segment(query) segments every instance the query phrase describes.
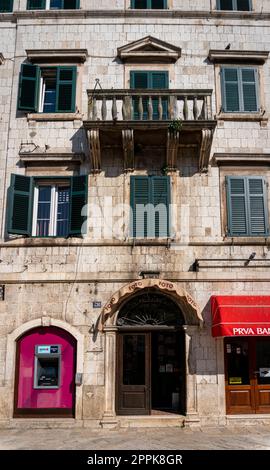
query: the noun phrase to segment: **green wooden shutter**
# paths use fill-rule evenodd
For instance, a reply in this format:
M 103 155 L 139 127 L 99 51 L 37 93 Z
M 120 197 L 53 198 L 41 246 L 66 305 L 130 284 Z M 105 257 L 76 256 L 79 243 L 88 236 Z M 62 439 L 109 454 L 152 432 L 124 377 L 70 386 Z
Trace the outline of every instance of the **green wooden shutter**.
M 147 0 L 132 0 L 131 4 L 131 8 L 134 9 L 147 9 Z
M 79 9 L 80 7 L 80 0 L 64 0 L 63 7 L 63 9 Z
M 143 71 L 131 71 L 130 74 L 130 84 L 132 89 L 145 89 L 150 88 L 149 85 L 149 72 Z M 136 97 L 136 99 L 133 99 L 133 119 L 138 120 L 139 118 L 138 105 L 139 101 Z M 144 108 L 143 119 L 147 119 L 147 101 L 148 101 L 145 97 L 143 100 L 143 110 Z
M 69 235 L 81 235 L 86 232 L 85 221 L 86 223 L 87 216 L 82 214 L 82 210 L 87 203 L 88 191 L 88 175 L 83 175 L 81 176 L 76 176 L 71 178 L 71 193 L 70 216 L 70 224 Z
M 228 226 L 228 234 L 231 236 L 243 236 L 248 235 L 248 212 L 246 192 L 245 177 L 237 177 L 229 176 L 226 177 L 227 193 L 227 204 Z
M 150 201 L 150 178 L 146 176 L 131 176 L 131 187 L 130 191 L 131 195 L 131 208 L 132 212 L 131 217 L 131 236 L 135 238 L 142 237 L 147 237 L 147 221 L 148 219 L 146 211 L 144 211 L 145 207 Z
M 269 234 L 268 223 L 268 210 L 267 205 L 266 186 L 266 182 L 264 178 L 260 177 L 247 177 L 248 206 L 249 210 L 249 234 L 255 236 L 261 236 Z
M 238 68 L 221 68 L 222 90 L 222 100 L 223 102 L 222 106 L 224 111 L 229 112 L 239 112 L 240 110 L 239 82 L 238 77 Z
M 258 73 L 257 69 L 253 68 L 244 68 L 240 70 L 243 96 L 243 111 L 248 112 L 254 112 L 258 111 L 258 96 L 257 91 L 258 77 Z
M 222 10 L 233 10 L 233 0 L 217 0 L 217 9 Z
M 40 79 L 40 68 L 35 65 L 26 64 L 22 64 L 21 69 L 19 82 L 18 103 L 18 110 L 29 111 L 37 111 L 38 107 L 38 99 Z
M 155 211 L 153 223 L 154 223 L 154 237 L 168 237 L 170 232 L 170 177 L 164 176 L 152 176 L 151 179 L 151 201 L 155 209 L 159 206 L 157 211 Z
M 8 192 L 7 217 L 7 233 L 14 234 L 31 235 L 32 221 L 32 210 L 33 188 L 33 178 L 19 175 L 11 174 L 11 183 Z
M 28 0 L 27 3 L 27 10 L 41 10 L 46 8 L 46 0 Z
M 0 3 L 0 12 L 12 12 L 13 10 L 13 0 L 1 0 Z
M 167 0 L 151 0 L 151 8 L 154 9 L 163 9 L 167 8 Z
M 76 88 L 76 83 L 77 67 L 60 66 L 62 67 L 57 67 L 57 74 L 56 97 L 56 112 L 75 112 Z
M 159 71 L 154 71 L 149 73 L 149 88 L 156 89 L 168 89 L 169 85 L 168 71 L 164 71 L 158 72 Z M 158 108 L 158 97 L 156 100 L 155 97 L 152 101 L 153 107 L 153 117 L 154 121 L 159 119 Z M 165 97 L 165 99 L 162 99 L 163 113 L 163 118 L 164 120 L 168 119 L 168 101 Z

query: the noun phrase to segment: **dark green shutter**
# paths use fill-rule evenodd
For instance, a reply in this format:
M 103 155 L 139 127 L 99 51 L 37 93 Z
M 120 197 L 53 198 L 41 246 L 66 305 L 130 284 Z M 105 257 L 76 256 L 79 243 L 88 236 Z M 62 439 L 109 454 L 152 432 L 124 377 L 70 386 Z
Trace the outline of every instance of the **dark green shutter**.
M 57 79 L 56 102 L 56 112 L 75 112 L 76 87 L 76 79 L 77 71 L 76 67 L 70 67 L 65 66 L 61 67 L 57 67 Z
M 14 234 L 31 235 L 32 223 L 32 209 L 33 187 L 33 178 L 19 175 L 12 174 L 10 187 L 8 190 L 7 219 L 7 233 Z
M 80 0 L 64 0 L 63 8 L 66 9 L 79 9 L 80 7 Z
M 86 228 L 84 223 L 88 220 L 86 215 L 82 215 L 82 209 L 87 210 L 83 207 L 87 204 L 88 190 L 88 175 L 83 175 L 81 176 L 76 176 L 71 178 L 71 193 L 70 216 L 70 226 L 69 235 L 82 235 L 85 231 Z
M 243 236 L 248 235 L 247 204 L 246 196 L 245 179 L 244 177 L 233 177 L 229 176 L 231 177 L 226 177 L 227 191 L 227 201 L 228 223 L 228 234 L 231 236 Z
M 151 0 L 151 8 L 154 9 L 163 9 L 167 8 L 167 0 Z
M 151 182 L 152 202 L 155 209 L 154 222 L 155 237 L 168 237 L 170 230 L 169 224 L 170 226 L 170 178 L 165 176 L 163 177 L 156 176 L 151 178 Z
M 223 105 L 223 110 L 227 112 L 240 112 L 240 98 L 239 93 L 238 72 L 238 68 L 221 68 L 222 85 Z
M 13 10 L 13 0 L 0 0 L 0 12 L 12 12 Z
M 38 110 L 38 98 L 40 79 L 40 69 L 38 66 L 27 64 L 22 64 L 21 69 L 19 82 L 18 101 L 18 110 L 27 111 L 34 111 L 34 112 Z
M 27 10 L 41 10 L 46 8 L 46 0 L 28 0 L 27 3 Z
M 133 9 L 147 9 L 147 0 L 132 0 L 131 7 Z
M 237 8 L 238 11 L 250 11 L 251 9 L 251 0 L 236 0 Z
M 241 69 L 241 76 L 243 95 L 243 111 L 248 112 L 254 112 L 258 111 L 257 87 L 257 69 L 249 68 Z
M 131 233 L 134 238 L 143 237 L 147 237 L 147 221 L 148 219 L 146 211 L 144 210 L 146 205 L 150 202 L 150 178 L 146 176 L 131 176 L 131 200 L 132 218 Z
M 267 207 L 266 186 L 266 182 L 264 178 L 260 177 L 247 177 L 247 190 L 248 196 L 249 218 L 249 231 L 250 235 L 259 236 L 268 235 L 268 220 Z
M 169 88 L 168 77 L 168 73 L 167 71 L 157 72 L 153 71 L 155 72 L 150 72 L 149 78 L 150 84 L 149 83 L 149 88 L 156 89 L 167 89 Z M 155 97 L 152 101 L 153 109 L 153 117 L 154 121 L 159 119 L 158 108 L 158 97 L 156 100 Z M 168 117 L 168 102 L 166 98 L 162 100 L 163 114 L 163 118 L 165 121 Z
M 136 89 L 164 89 L 168 88 L 168 71 L 130 71 L 130 82 L 131 88 Z M 152 98 L 153 112 L 153 120 L 158 119 L 158 98 Z M 144 111 L 143 115 L 143 119 L 146 120 L 148 116 L 148 99 L 144 97 L 143 102 L 143 107 Z M 138 106 L 138 98 L 133 100 L 134 115 L 134 119 L 137 120 L 139 119 Z M 167 119 L 168 109 L 168 104 L 166 99 L 162 99 L 163 107 L 163 119 Z
M 233 0 L 217 0 L 217 9 L 222 10 L 233 10 Z
M 169 212 L 170 208 L 170 178 L 166 177 L 152 176 L 153 177 L 143 176 L 131 176 L 131 199 L 132 219 L 131 233 L 134 238 L 139 238 L 169 237 L 169 232 L 170 216 Z

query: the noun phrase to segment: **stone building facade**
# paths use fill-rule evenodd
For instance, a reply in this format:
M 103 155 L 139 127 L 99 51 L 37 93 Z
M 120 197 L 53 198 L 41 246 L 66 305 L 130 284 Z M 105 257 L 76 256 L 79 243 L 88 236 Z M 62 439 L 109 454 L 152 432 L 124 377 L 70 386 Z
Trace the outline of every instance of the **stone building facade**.
M 270 3 L 262 0 L 253 0 L 242 7 L 234 1 L 228 11 L 216 0 L 170 0 L 156 10 L 150 1 L 144 10 L 127 0 L 81 0 L 75 9 L 49 9 L 27 9 L 27 0 L 13 0 L 12 11 L 0 13 L 0 211 L 1 215 L 0 272 L 2 299 L 0 303 L 0 420 L 3 425 L 14 425 L 19 418 L 63 422 L 61 404 L 49 406 L 51 395 L 38 384 L 34 406 L 28 395 L 32 393 L 26 385 L 27 372 L 22 374 L 24 343 L 33 333 L 38 336 L 37 345 L 58 345 L 63 356 L 66 342 L 75 345 L 72 393 L 72 405 L 65 405 L 71 425 L 105 426 L 167 424 L 219 424 L 269 422 L 270 401 L 267 380 L 263 384 L 265 401 L 257 406 L 246 401 L 236 404 L 231 399 L 224 355 L 232 346 L 222 336 L 212 337 L 211 296 L 245 297 L 248 306 L 251 295 L 265 299 L 269 293 L 269 234 L 268 230 L 270 141 L 268 115 L 270 107 L 270 77 L 268 53 L 270 49 Z M 170 227 L 162 236 L 136 236 L 131 232 L 130 201 L 141 176 L 169 182 L 171 208 Z M 145 361 L 149 382 L 136 384 L 122 377 L 129 360 L 123 357 L 125 337 L 136 335 L 136 346 L 141 336 L 150 351 Z M 159 365 L 150 356 L 162 354 L 163 346 L 155 343 L 176 330 L 166 324 L 154 341 L 155 308 L 173 310 L 181 336 L 170 337 L 168 341 L 180 341 L 184 348 L 171 354 L 181 358 L 173 367 L 169 351 Z M 53 214 L 39 215 L 40 205 L 47 202 L 45 191 L 47 187 L 59 195 L 50 204 L 73 204 L 68 228 L 58 233 L 59 219 L 51 228 Z M 233 180 L 247 186 L 254 180 L 265 184 L 252 209 L 234 206 Z M 135 305 L 151 304 L 149 321 L 133 330 L 119 322 Z M 151 406 L 160 379 L 168 382 L 174 366 L 183 385 L 168 385 L 172 404 Z M 48 357 L 34 348 L 28 364 L 28 374 L 38 374 L 39 367 L 58 364 L 57 352 Z M 240 357 L 247 346 L 237 342 L 235 351 Z M 252 206 L 252 197 L 238 188 L 243 198 Z M 235 386 L 254 386 L 236 377 Z M 78 235 L 78 226 L 83 220 L 85 233 Z M 75 211 L 83 207 L 88 202 L 82 217 Z M 152 89 L 145 96 L 135 89 Z M 130 364 L 135 367 L 139 359 L 133 357 Z M 230 79 L 224 75 L 231 70 L 234 76 Z M 138 199 L 144 188 L 138 184 Z M 49 343 L 45 335 L 54 333 Z M 149 83 L 138 86 L 141 78 Z M 270 364 L 258 364 L 267 370 Z M 56 340 L 58 332 L 64 343 Z M 132 401 L 138 403 L 132 412 Z

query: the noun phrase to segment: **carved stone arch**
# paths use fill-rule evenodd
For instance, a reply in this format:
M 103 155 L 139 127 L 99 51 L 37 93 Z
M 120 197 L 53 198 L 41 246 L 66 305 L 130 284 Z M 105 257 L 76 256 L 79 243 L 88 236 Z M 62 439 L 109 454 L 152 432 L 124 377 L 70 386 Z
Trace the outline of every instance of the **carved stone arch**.
M 8 386 L 13 392 L 15 381 L 16 353 L 16 348 L 17 340 L 27 332 L 38 327 L 45 327 L 54 326 L 66 331 L 77 340 L 76 369 L 76 373 L 83 373 L 84 365 L 84 335 L 80 333 L 77 329 L 65 321 L 48 317 L 42 317 L 30 321 L 23 324 L 18 327 L 9 334 L 7 336 L 6 362 L 5 371 L 5 386 Z M 76 419 L 82 419 L 82 387 L 76 386 L 76 396 L 75 415 Z M 12 415 L 12 410 L 10 407 L 10 418 Z
M 203 320 L 199 307 L 193 299 L 184 289 L 169 281 L 161 279 L 143 279 L 128 284 L 124 286 L 113 295 L 107 304 L 106 304 L 101 313 L 98 324 L 98 330 L 103 331 L 104 326 L 115 326 L 119 310 L 125 301 L 144 289 L 153 289 L 167 295 L 174 300 L 179 307 L 183 314 L 187 325 L 202 326 Z

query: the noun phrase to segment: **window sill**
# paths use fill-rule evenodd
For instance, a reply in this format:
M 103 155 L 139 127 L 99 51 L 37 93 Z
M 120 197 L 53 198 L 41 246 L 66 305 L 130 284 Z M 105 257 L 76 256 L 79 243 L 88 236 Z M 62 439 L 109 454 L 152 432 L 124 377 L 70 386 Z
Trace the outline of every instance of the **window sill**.
M 222 112 L 216 115 L 216 119 L 219 121 L 245 121 L 262 122 L 267 123 L 269 118 L 268 117 L 265 113 L 226 113 Z
M 28 113 L 27 116 L 27 120 L 30 121 L 69 121 L 82 120 L 82 114 L 80 113 Z
M 264 236 L 266 237 L 260 236 L 256 236 L 258 237 L 252 236 L 224 236 L 224 241 L 227 242 L 231 242 L 233 245 L 235 241 L 238 244 L 255 244 L 253 245 L 260 244 L 267 244 L 267 246 L 270 242 L 270 238 L 269 235 Z

